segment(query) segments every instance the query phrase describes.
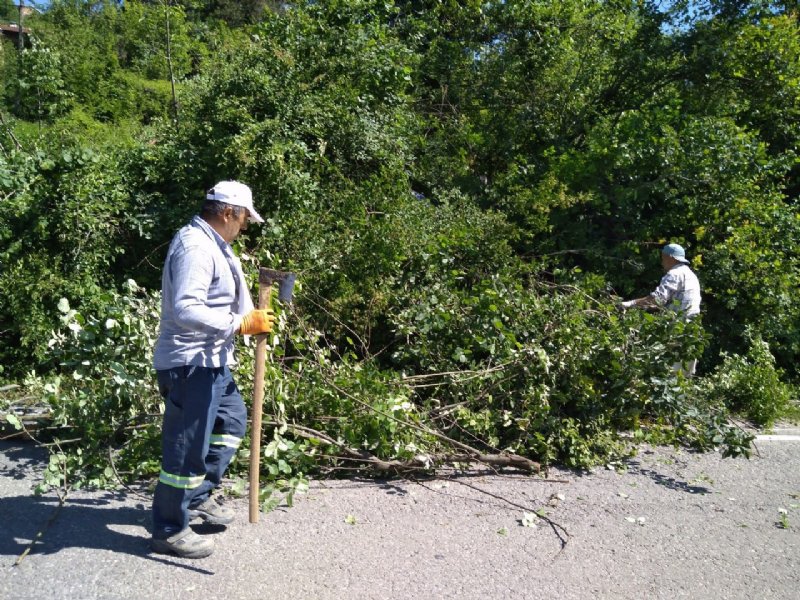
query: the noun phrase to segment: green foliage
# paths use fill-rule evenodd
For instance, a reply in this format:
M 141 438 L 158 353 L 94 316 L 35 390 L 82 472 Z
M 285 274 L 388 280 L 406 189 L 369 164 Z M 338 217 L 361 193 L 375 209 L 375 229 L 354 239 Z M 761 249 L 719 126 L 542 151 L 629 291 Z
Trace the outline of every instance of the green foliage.
M 190 0 L 186 3 L 188 12 L 197 19 L 213 22 L 219 20 L 232 27 L 238 27 L 255 24 L 264 17 L 266 11 L 278 11 L 287 8 L 290 4 L 275 0 L 216 0 L 212 1 L 202 0 Z
M 69 94 L 65 89 L 65 82 L 63 76 L 63 62 L 59 53 L 43 45 L 39 41 L 34 39 L 31 47 L 22 50 L 19 61 L 9 61 L 7 67 L 2 70 L 9 84 L 4 91 L 7 103 L 14 106 L 17 116 L 32 120 L 50 120 L 66 111 L 69 105 Z
M 131 106 L 127 113 L 133 115 L 139 123 L 147 124 L 167 117 L 169 113 L 169 107 L 172 101 L 172 91 L 170 81 L 154 79 L 145 79 L 126 71 L 121 77 L 130 93 L 131 104 L 136 106 Z
M 88 12 L 78 3 L 56 2 L 43 15 L 30 19 L 29 24 L 47 46 L 58 52 L 62 60 L 62 72 L 65 90 L 81 105 L 91 109 L 93 116 L 104 119 L 110 119 L 124 111 L 124 104 L 118 94 L 117 76 L 119 71 L 119 62 L 114 50 L 111 24 L 112 8 L 106 5 L 96 12 Z
M 99 153 L 112 153 L 123 147 L 129 147 L 134 145 L 139 129 L 139 124 L 135 122 L 119 122 L 115 124 L 99 121 L 86 112 L 81 107 L 76 106 L 69 112 L 57 119 L 43 131 L 36 130 L 35 132 L 21 124 L 17 128 L 22 144 L 35 146 L 39 145 L 44 148 L 50 148 L 57 147 L 63 144 L 65 140 L 71 140 L 78 147 L 93 149 Z M 165 113 L 165 104 L 160 104 L 156 110 Z
M 683 117 L 668 124 L 669 113 L 661 107 L 643 111 L 631 111 L 614 122 L 598 126 L 589 139 L 590 152 L 561 157 L 561 177 L 577 181 L 586 201 L 554 213 L 556 234 L 547 242 L 558 247 L 595 249 L 599 256 L 587 252 L 580 266 L 594 270 L 600 264 L 605 272 L 616 271 L 616 283 L 625 295 L 640 296 L 654 288 L 659 276 L 656 249 L 670 239 L 685 244 L 702 284 L 713 348 L 745 351 L 743 332 L 747 324 L 757 328 L 765 338 L 779 346 L 783 366 L 794 370 L 792 356 L 799 348 L 795 323 L 800 306 L 791 298 L 798 284 L 800 248 L 796 245 L 798 221 L 797 207 L 781 193 L 791 161 L 770 158 L 755 134 L 739 127 L 728 119 Z M 598 253 L 598 241 L 607 238 L 608 249 Z M 634 240 L 654 240 L 646 244 Z
M 30 376 L 27 383 L 31 391 L 40 393 L 50 406 L 54 425 L 60 428 L 58 433 L 70 442 L 57 443 L 60 468 L 47 471 L 50 478 L 60 478 L 59 485 L 115 486 L 118 482 L 115 468 L 128 479 L 155 473 L 160 461 L 160 430 L 156 416 L 164 410 L 155 386 L 150 360 L 158 319 L 158 295 L 141 290 L 132 280 L 125 284 L 123 293 L 109 292 L 99 299 L 100 308 L 94 313 L 83 313 L 73 310 L 65 297 L 58 304 L 63 328 L 54 333 L 49 343 L 51 360 L 57 365 L 57 375 L 43 379 Z
M 0 316 L 5 324 L 2 333 L 2 361 L 20 373 L 30 368 L 32 356 L 40 360 L 46 357 L 49 332 L 57 323 L 56 302 L 63 296 L 80 299 L 82 306 L 97 307 L 96 301 L 113 281 L 111 270 L 115 256 L 125 251 L 114 239 L 125 213 L 125 201 L 115 160 L 109 155 L 102 155 L 67 143 L 49 153 L 39 152 L 33 155 L 15 154 L 6 161 L 0 154 L 0 239 Z
M 171 2 L 149 2 L 129 1 L 125 3 L 125 9 L 114 14 L 114 25 L 116 29 L 117 50 L 121 66 L 127 67 L 149 79 L 169 79 L 169 69 L 167 61 L 167 19 L 169 19 L 169 48 L 174 76 L 178 79 L 182 78 L 192 70 L 191 50 L 192 45 L 183 8 L 179 4 Z
M 300 476 L 325 464 L 338 465 L 339 446 L 358 451 L 365 451 L 383 459 L 411 459 L 417 451 L 431 450 L 435 441 L 422 427 L 423 416 L 412 402 L 412 391 L 398 379 L 395 373 L 381 369 L 375 360 L 358 360 L 350 350 L 343 354 L 327 343 L 321 332 L 313 328 L 303 315 L 278 310 L 278 328 L 270 340 L 265 376 L 265 413 L 270 415 L 268 428 L 273 438 L 263 450 L 262 466 L 266 476 L 277 484 L 290 475 Z M 253 348 L 242 347 L 236 381 L 247 399 L 252 396 Z M 321 432 L 324 438 L 309 432 Z
M 3 68 L 3 74 L 12 84 L 6 91 L 6 105 L 18 107 L 16 81 L 20 82 L 25 101 L 17 111 L 24 118 L 38 118 L 64 112 L 67 106 L 66 100 L 97 120 L 118 123 L 133 120 L 146 123 L 166 112 L 172 94 L 152 80 L 169 81 L 166 23 L 169 14 L 169 53 L 174 78 L 179 81 L 197 68 L 208 52 L 202 37 L 192 36 L 182 8 L 174 3 L 156 3 L 126 2 L 122 8 L 116 3 L 106 2 L 89 10 L 81 3 L 56 2 L 42 15 L 31 16 L 29 24 L 48 51 L 24 50 L 22 61 L 8 60 Z
M 424 339 L 408 327 L 397 331 L 408 339 L 405 351 L 392 357 L 403 369 L 384 370 L 374 358 L 360 361 L 350 349 L 340 354 L 302 314 L 278 310 L 278 325 L 270 338 L 266 369 L 265 438 L 262 453 L 262 502 L 266 510 L 291 499 L 306 486 L 306 474 L 323 468 L 351 468 L 360 455 L 402 461 L 447 452 L 448 444 L 436 431 L 467 444 L 522 454 L 542 461 L 582 467 L 623 456 L 631 450 L 615 431 L 641 426 L 656 431 L 668 427 L 675 431 L 671 439 L 705 448 L 720 446 L 730 455 L 747 453 L 748 438 L 725 423 L 723 405 L 707 396 L 703 406 L 689 401 L 691 385 L 669 377 L 669 366 L 676 358 L 697 356 L 703 338 L 695 325 L 674 319 L 673 315 L 621 314 L 577 291 L 563 290 L 555 296 L 527 295 L 520 286 L 504 289 L 496 279 L 474 291 L 461 291 L 463 318 L 473 323 L 469 332 L 452 331 L 450 344 L 441 347 L 442 332 L 430 331 Z M 114 485 L 117 479 L 155 474 L 158 466 L 159 420 L 164 405 L 156 392 L 150 359 L 158 315 L 158 294 L 146 293 L 131 281 L 121 293 L 106 294 L 102 307 L 93 315 L 72 310 L 65 298 L 59 304 L 63 327 L 51 337 L 50 350 L 58 374 L 26 379 L 27 390 L 48 400 L 59 432 L 54 449 L 55 461 L 46 483 L 53 485 Z M 398 316 L 419 326 L 436 324 L 450 303 L 443 288 L 437 291 L 441 298 L 426 308 L 434 313 L 420 318 L 424 306 Z M 252 396 L 253 347 L 241 346 L 236 376 L 246 400 Z M 232 467 L 233 475 L 244 470 L 249 445 L 246 441 Z M 493 305 L 494 321 L 479 322 L 483 299 Z M 499 328 L 500 337 L 479 333 Z
M 398 317 L 398 334 L 405 338 L 393 357 L 404 371 L 452 373 L 452 381 L 439 382 L 425 402 L 453 435 L 484 440 L 491 446 L 537 457 L 542 461 L 581 466 L 622 455 L 627 449 L 613 433 L 654 422 L 682 428 L 678 440 L 712 446 L 716 431 L 695 429 L 679 425 L 690 411 L 700 423 L 712 419 L 711 409 L 701 411 L 690 405 L 685 392 L 678 393 L 663 383 L 671 378 L 670 364 L 702 355 L 704 337 L 698 324 L 676 320 L 672 314 L 654 315 L 636 312 L 619 316 L 613 308 L 573 288 L 526 287 L 513 280 L 518 278 L 495 276 L 462 288 L 457 277 L 444 284 L 422 285 Z M 732 435 L 725 440 L 732 447 L 745 447 L 747 441 Z M 719 402 L 712 409 L 721 410 Z
M 781 370 L 775 367 L 775 360 L 767 343 L 758 335 L 748 329 L 747 336 L 750 341 L 750 347 L 746 355 L 735 355 L 723 354 L 723 361 L 704 383 L 704 393 L 715 400 L 724 402 L 731 410 L 744 415 L 755 424 L 762 426 L 771 426 L 777 418 L 786 414 L 793 396 L 796 390 L 781 381 Z
M 700 104 L 704 111 L 733 116 L 739 124 L 758 132 L 774 156 L 789 152 L 795 155 L 800 115 L 800 40 L 798 40 L 796 15 L 769 15 L 758 22 L 742 23 L 732 28 L 724 21 L 712 21 L 697 28 L 685 42 L 692 47 L 685 69 L 692 89 L 686 95 L 690 110 Z
M 13 0 L 0 0 L 0 21 L 5 21 L 16 22 L 18 19 L 19 13 L 18 9 Z
M 251 253 L 265 262 L 276 256 L 303 271 L 320 294 L 333 302 L 347 323 L 356 312 L 363 316 L 375 299 L 361 294 L 371 289 L 379 296 L 384 286 L 381 280 L 398 265 L 396 250 L 391 247 L 389 219 L 401 214 L 415 201 L 408 188 L 407 173 L 411 155 L 405 132 L 414 125 L 407 91 L 413 59 L 387 25 L 369 16 L 376 3 L 355 3 L 325 3 L 264 20 L 251 41 L 238 40 L 222 50 L 213 67 L 185 87 L 182 102 L 182 125 L 179 131 L 168 125 L 155 131 L 156 143 L 131 161 L 140 187 L 154 192 L 145 201 L 144 213 L 161 215 L 159 221 L 177 226 L 196 206 L 203 190 L 221 178 L 237 178 L 252 183 L 258 208 L 271 217 Z M 370 327 L 373 322 L 358 322 L 356 328 Z M 154 235 L 170 236 L 170 227 Z

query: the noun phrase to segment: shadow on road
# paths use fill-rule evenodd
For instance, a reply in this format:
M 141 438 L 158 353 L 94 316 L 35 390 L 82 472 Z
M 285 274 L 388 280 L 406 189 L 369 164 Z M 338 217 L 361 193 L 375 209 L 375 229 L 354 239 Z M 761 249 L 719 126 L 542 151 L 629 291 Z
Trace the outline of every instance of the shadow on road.
M 25 560 L 34 555 L 55 554 L 67 548 L 97 549 L 138 556 L 148 560 L 184 568 L 198 573 L 212 575 L 211 571 L 185 564 L 181 558 L 153 554 L 149 548 L 150 500 L 144 496 L 134 503 L 132 496 L 125 493 L 113 492 L 94 494 L 89 498 L 70 496 L 59 509 L 59 499 L 53 495 L 36 496 L 32 493 L 13 495 L 3 488 L 2 480 L 6 478 L 33 483 L 39 480 L 48 460 L 48 451 L 25 440 L 0 440 L 0 561 L 0 565 L 11 566 L 31 545 L 31 541 L 36 540 Z M 216 532 L 202 526 L 192 526 L 200 534 Z M 134 530 L 137 534 L 126 533 L 125 530 Z M 15 484 L 14 490 L 19 491 L 19 485 Z
M 706 487 L 693 485 L 689 483 L 644 467 L 637 461 L 628 461 L 626 464 L 629 473 L 641 475 L 649 478 L 655 483 L 668 489 L 676 491 L 680 491 L 692 494 L 709 494 L 713 491 Z
M 12 565 L 28 548 L 32 540 L 42 533 L 28 556 L 54 554 L 68 548 L 85 548 L 133 555 L 157 562 L 180 567 L 203 574 L 213 575 L 212 571 L 185 564 L 177 558 L 152 554 L 149 545 L 149 534 L 146 530 L 149 523 L 149 507 L 141 503 L 131 506 L 119 506 L 127 497 L 123 494 L 109 493 L 97 499 L 68 498 L 65 504 L 59 508 L 58 499 L 52 496 L 40 496 L 27 495 L 0 498 L 0 522 L 2 526 L 0 538 L 0 555 L 8 557 L 7 565 Z M 119 530 L 133 527 L 140 529 L 145 535 L 133 535 Z M 198 527 L 198 533 L 210 533 Z
M 0 450 L 4 458 L 3 463 L 0 467 L 0 476 L 7 477 L 17 480 L 22 480 L 35 477 L 35 473 L 40 470 L 47 462 L 48 454 L 46 450 L 24 440 L 12 442 L 3 439 L 0 443 Z
M 80 547 L 101 549 L 134 554 L 144 554 L 147 550 L 144 538 L 113 531 L 113 526 L 144 526 L 143 520 L 146 514 L 143 506 L 127 507 L 111 507 L 115 499 L 113 495 L 94 500 L 84 499 L 69 499 L 60 509 L 57 497 L 51 496 L 36 496 L 32 494 L 0 498 L 0 520 L 3 524 L 3 534 L 0 538 L 0 554 L 18 556 L 24 552 L 34 537 L 46 528 L 40 540 L 34 546 L 32 552 L 37 554 L 54 553 L 68 547 Z

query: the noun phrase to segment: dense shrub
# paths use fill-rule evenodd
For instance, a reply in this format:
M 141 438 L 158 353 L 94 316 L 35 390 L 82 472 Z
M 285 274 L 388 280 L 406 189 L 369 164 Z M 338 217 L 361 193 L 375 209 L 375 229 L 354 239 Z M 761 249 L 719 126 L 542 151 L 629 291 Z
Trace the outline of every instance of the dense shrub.
M 0 352 L 3 362 L 20 374 L 46 357 L 49 333 L 57 323 L 57 301 L 65 296 L 94 311 L 98 306 L 98 300 L 113 283 L 112 265 L 115 257 L 126 250 L 117 243 L 121 219 L 125 219 L 127 202 L 115 156 L 110 153 L 101 154 L 62 139 L 62 146 L 31 154 L 15 153 L 7 160 L 0 156 L 0 254 L 0 317 L 4 324 L 0 337 L 3 341 Z
M 724 353 L 722 362 L 704 383 L 703 389 L 706 395 L 715 401 L 724 403 L 733 411 L 744 415 L 755 424 L 762 426 L 768 426 L 787 412 L 796 390 L 781 380 L 781 370 L 775 367 L 775 360 L 767 343 L 751 330 L 746 334 L 750 341 L 750 348 L 745 355 L 732 355 Z

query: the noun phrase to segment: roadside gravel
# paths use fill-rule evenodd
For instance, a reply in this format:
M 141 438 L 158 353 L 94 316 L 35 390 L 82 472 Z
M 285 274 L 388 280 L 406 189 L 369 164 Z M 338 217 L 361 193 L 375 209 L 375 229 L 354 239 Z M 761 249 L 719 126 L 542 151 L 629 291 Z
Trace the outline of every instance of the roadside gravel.
M 663 448 L 643 448 L 636 458 L 585 474 L 552 469 L 547 478 L 475 471 L 466 475 L 446 474 L 434 480 L 359 480 L 313 481 L 308 494 L 298 497 L 293 508 L 280 508 L 249 525 L 246 499 L 233 499 L 238 519 L 222 533 L 198 526 L 197 531 L 214 536 L 217 551 L 210 558 L 194 561 L 149 553 L 149 498 L 130 493 L 74 492 L 30 553 L 15 567 L 14 563 L 51 518 L 58 503 L 54 496 L 34 498 L 29 491 L 44 463 L 40 452 L 30 446 L 0 441 L 0 598 L 11 600 L 160 598 L 174 600 L 221 597 L 231 600 L 286 598 L 347 599 L 474 598 L 633 598 L 797 599 L 800 588 L 800 441 L 759 441 L 758 454 L 748 461 Z M 778 508 L 786 508 L 789 529 L 781 528 Z M 538 518 L 524 527 L 538 510 L 557 526 Z

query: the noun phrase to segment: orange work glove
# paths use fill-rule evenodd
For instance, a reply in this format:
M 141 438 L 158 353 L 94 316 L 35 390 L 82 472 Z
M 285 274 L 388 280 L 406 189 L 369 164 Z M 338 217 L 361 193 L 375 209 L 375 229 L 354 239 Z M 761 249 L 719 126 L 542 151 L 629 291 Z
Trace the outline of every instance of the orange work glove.
M 243 317 L 239 332 L 244 335 L 249 335 L 267 333 L 271 332 L 275 317 L 270 309 L 256 309 L 251 311 Z

